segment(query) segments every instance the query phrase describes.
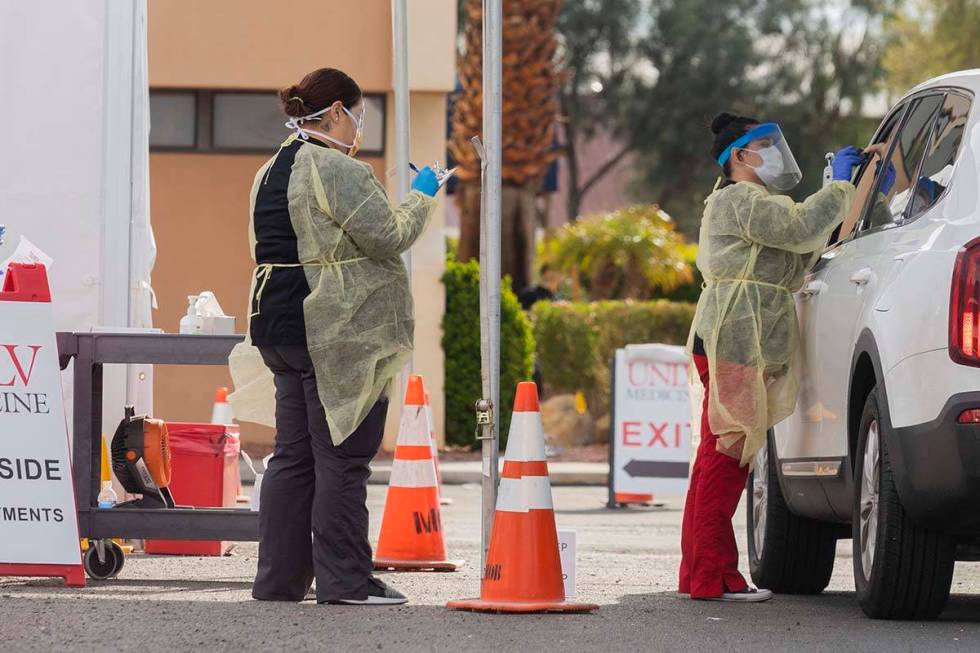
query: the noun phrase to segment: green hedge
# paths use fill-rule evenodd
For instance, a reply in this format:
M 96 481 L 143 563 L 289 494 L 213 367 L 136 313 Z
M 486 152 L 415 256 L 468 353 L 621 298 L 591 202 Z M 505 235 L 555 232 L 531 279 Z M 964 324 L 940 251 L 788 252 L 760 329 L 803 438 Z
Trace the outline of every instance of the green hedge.
M 537 343 L 537 355 L 544 382 L 550 391 L 562 393 L 583 392 L 594 416 L 608 413 L 610 374 L 610 363 L 616 349 L 632 343 L 658 343 L 685 345 L 696 308 L 694 304 L 657 300 L 648 302 L 610 301 L 592 303 L 540 302 L 533 309 L 534 338 Z
M 442 280 L 446 289 L 446 310 L 442 325 L 443 331 L 442 345 L 445 359 L 446 440 L 449 444 L 474 446 L 475 416 L 473 405 L 482 396 L 480 347 L 479 266 L 475 261 L 464 263 L 449 260 Z M 518 382 L 530 379 L 533 371 L 534 340 L 530 323 L 511 288 L 509 280 L 502 282 L 501 311 L 501 402 L 506 410 L 499 411 L 501 447 L 506 443 L 516 386 Z
M 688 283 L 682 284 L 670 292 L 655 292 L 651 299 L 665 299 L 676 302 L 688 302 L 696 304 L 699 299 L 704 281 L 703 277 L 700 271 L 697 267 L 696 262 L 698 247 L 697 245 L 688 245 L 684 255 L 685 260 L 689 265 L 693 273 L 693 279 Z
M 698 269 L 694 267 L 694 278 L 692 282 L 687 284 L 682 285 L 670 292 L 657 295 L 655 293 L 655 298 L 669 300 L 674 302 L 697 303 L 699 299 L 704 281 L 703 277 Z

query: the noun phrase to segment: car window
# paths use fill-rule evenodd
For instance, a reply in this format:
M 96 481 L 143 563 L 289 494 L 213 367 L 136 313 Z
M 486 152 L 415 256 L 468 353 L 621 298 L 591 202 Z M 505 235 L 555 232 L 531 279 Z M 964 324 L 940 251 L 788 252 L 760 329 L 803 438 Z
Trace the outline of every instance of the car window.
M 875 167 L 867 161 L 859 167 L 854 180 L 856 191 L 851 207 L 841 226 L 832 237 L 830 243 L 832 245 L 840 240 L 845 240 L 850 236 L 862 215 L 875 180 Z M 890 144 L 899 122 L 904 114 L 906 106 L 902 105 L 893 111 L 882 124 L 871 144 L 886 143 Z
M 908 219 L 914 219 L 923 213 L 936 203 L 951 181 L 954 163 L 963 138 L 971 102 L 965 97 L 950 93 L 946 98 L 937 120 L 913 190 Z
M 870 163 L 877 171 L 877 183 L 861 229 L 866 230 L 901 221 L 914 193 L 915 186 L 914 179 L 930 139 L 931 134 L 944 100 L 943 95 L 930 95 L 917 100 L 904 122 L 896 142 L 889 155 L 889 165 L 882 165 L 875 156 Z

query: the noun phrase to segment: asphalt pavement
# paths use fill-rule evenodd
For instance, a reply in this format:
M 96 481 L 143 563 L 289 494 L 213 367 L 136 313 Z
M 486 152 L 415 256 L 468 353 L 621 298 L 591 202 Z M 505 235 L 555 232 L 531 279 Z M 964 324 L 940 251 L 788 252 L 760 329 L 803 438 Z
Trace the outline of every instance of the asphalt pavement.
M 865 617 L 854 600 L 849 540 L 841 542 L 831 587 L 823 595 L 811 597 L 779 596 L 765 604 L 741 605 L 690 601 L 674 594 L 679 557 L 680 499 L 669 499 L 664 509 L 606 510 L 604 488 L 560 487 L 554 489 L 558 526 L 578 531 L 578 599 L 601 605 L 595 614 L 506 616 L 450 612 L 444 607 L 447 600 L 475 596 L 479 591 L 479 486 L 461 485 L 444 489 L 455 502 L 442 510 L 450 557 L 470 561 L 459 573 L 389 573 L 384 578 L 411 597 L 408 606 L 376 608 L 257 602 L 249 598 L 257 548 L 254 543 L 240 543 L 230 557 L 214 558 L 132 555 L 117 580 L 90 583 L 84 590 L 68 589 L 52 579 L 0 579 L 0 651 L 236 651 L 529 651 L 794 651 L 980 651 L 980 563 L 959 563 L 954 579 L 954 596 L 939 622 L 873 622 Z M 384 497 L 383 486 L 369 487 L 373 535 L 377 533 Z M 744 550 L 744 511 L 739 511 L 739 543 Z

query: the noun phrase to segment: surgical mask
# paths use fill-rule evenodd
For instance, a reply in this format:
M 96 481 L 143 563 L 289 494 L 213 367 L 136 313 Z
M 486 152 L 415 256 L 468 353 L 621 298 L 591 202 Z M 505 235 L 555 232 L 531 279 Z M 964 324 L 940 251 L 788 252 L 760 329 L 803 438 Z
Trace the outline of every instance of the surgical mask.
M 773 187 L 774 184 L 783 173 L 784 169 L 784 161 L 781 153 L 777 147 L 773 146 L 769 146 L 758 150 L 750 150 L 762 158 L 762 164 L 758 166 L 752 166 L 760 179 L 766 186 Z
M 363 141 L 363 128 L 364 118 L 363 111 L 359 119 L 353 113 L 346 108 L 342 106 L 343 110 L 354 123 L 356 128 L 355 136 L 352 143 L 345 143 L 318 130 L 301 127 L 303 122 L 317 118 L 330 110 L 329 106 L 324 109 L 298 118 L 292 118 L 285 123 L 285 127 L 295 130 L 298 137 L 308 140 L 310 134 L 345 148 L 349 157 L 354 157 L 359 150 Z

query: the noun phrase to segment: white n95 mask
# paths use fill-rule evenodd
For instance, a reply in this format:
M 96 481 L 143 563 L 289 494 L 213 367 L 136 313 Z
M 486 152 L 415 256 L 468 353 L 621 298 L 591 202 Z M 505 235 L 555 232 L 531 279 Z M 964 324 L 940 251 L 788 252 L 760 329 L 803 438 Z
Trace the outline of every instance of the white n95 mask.
M 758 150 L 751 150 L 763 160 L 760 166 L 752 166 L 760 179 L 767 187 L 777 187 L 779 177 L 783 175 L 784 167 L 784 161 L 781 153 L 777 147 L 773 146 L 769 146 Z
M 350 120 L 354 123 L 356 130 L 353 143 L 345 143 L 318 130 L 302 127 L 303 122 L 315 119 L 330 110 L 332 105 L 321 110 L 305 116 L 291 119 L 285 123 L 286 127 L 295 130 L 297 136 L 305 140 L 312 134 L 319 138 L 330 142 L 347 149 L 347 156 L 354 157 L 360 148 L 363 140 L 364 111 L 357 117 L 345 107 L 341 107 Z

